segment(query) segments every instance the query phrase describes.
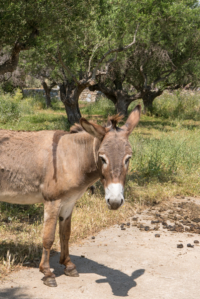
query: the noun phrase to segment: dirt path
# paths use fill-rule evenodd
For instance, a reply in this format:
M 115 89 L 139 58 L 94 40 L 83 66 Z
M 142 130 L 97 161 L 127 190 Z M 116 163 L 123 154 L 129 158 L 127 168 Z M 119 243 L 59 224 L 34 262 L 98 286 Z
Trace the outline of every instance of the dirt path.
M 182 233 L 176 231 L 181 231 L 181 223 L 186 220 L 185 213 L 190 214 L 188 208 L 195 209 L 190 199 L 191 206 L 187 206 L 187 199 L 179 201 L 173 212 L 172 206 L 158 209 L 144 211 L 142 214 L 135 215 L 137 221 L 131 219 L 130 224 L 121 227 L 117 225 L 101 232 L 96 236 L 94 240 L 90 239 L 86 240 L 83 245 L 71 247 L 71 254 L 72 260 L 77 266 L 80 276 L 76 278 L 72 278 L 68 277 L 63 274 L 63 267 L 58 263 L 59 259 L 58 253 L 50 259 L 52 267 L 55 271 L 58 288 L 49 288 L 45 286 L 41 280 L 43 276 L 36 268 L 31 268 L 11 274 L 0 286 L 0 299 L 4 298 L 9 299 L 14 298 L 21 299 L 66 298 L 97 299 L 104 298 L 108 299 L 116 297 L 121 298 L 128 296 L 131 298 L 144 299 L 200 299 L 200 294 L 199 288 L 200 282 L 200 248 L 199 244 L 195 244 L 194 240 L 200 241 L 200 236 L 198 232 L 198 219 L 197 214 L 191 223 L 197 223 L 197 225 L 190 225 L 188 230 L 192 227 L 191 231 Z M 172 224 L 165 227 L 165 223 L 166 219 L 164 214 L 171 218 L 166 221 Z M 179 216 L 180 223 L 173 223 L 173 216 L 176 220 Z M 193 248 L 187 247 L 188 242 L 195 246 Z M 177 248 L 177 244 L 183 244 L 183 248 Z M 154 237 L 157 233 L 161 237 Z M 182 213 L 182 221 L 180 215 Z

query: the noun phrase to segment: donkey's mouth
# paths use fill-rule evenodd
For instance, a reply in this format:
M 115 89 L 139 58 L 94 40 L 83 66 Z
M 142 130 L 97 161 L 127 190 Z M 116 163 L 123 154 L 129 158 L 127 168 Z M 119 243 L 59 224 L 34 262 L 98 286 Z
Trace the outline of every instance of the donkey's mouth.
M 123 205 L 124 201 L 123 190 L 124 192 L 122 184 L 118 183 L 111 183 L 113 184 L 109 184 L 108 187 L 105 188 L 105 197 L 107 205 L 110 210 L 116 210 L 121 206 Z
M 109 200 L 107 200 L 107 204 L 109 209 L 112 210 L 116 210 L 123 205 L 123 201 L 124 201 L 122 198 L 121 203 L 116 202 L 114 203 L 111 204 L 113 205 L 109 204 Z

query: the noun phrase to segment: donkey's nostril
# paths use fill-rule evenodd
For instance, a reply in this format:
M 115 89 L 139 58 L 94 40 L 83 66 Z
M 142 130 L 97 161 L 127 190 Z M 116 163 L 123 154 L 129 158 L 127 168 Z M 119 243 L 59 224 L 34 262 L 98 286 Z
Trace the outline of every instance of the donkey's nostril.
M 110 206 L 110 199 L 107 199 L 107 202 Z

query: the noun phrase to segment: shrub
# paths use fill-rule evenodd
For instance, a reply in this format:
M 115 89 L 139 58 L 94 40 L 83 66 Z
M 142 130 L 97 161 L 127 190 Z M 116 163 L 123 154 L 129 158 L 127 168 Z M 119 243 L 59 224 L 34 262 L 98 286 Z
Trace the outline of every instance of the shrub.
M 166 92 L 162 95 L 160 97 L 156 98 L 153 104 L 153 111 L 154 115 L 166 118 L 170 118 L 173 119 L 175 118 L 181 120 L 187 119 L 200 120 L 200 94 L 196 92 L 197 93 L 194 93 L 183 91 L 182 92 L 178 91 L 173 93 Z
M 21 115 L 20 110 L 20 103 L 13 98 L 8 94 L 6 94 L 0 93 L 0 121 L 1 123 L 5 123 L 15 121 L 19 119 Z

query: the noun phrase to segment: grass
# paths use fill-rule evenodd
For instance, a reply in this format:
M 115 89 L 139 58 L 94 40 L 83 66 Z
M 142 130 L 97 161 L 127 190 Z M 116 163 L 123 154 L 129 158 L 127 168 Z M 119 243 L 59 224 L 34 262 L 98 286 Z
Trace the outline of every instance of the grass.
M 109 211 L 105 203 L 103 187 L 97 182 L 95 195 L 86 193 L 77 203 L 73 213 L 71 243 L 80 241 L 89 235 L 95 234 L 100 230 L 113 224 L 123 221 L 133 214 L 135 209 L 144 205 L 151 205 L 160 201 L 179 195 L 200 196 L 200 191 L 199 187 L 200 181 L 200 122 L 195 111 L 198 111 L 198 94 L 192 95 L 186 94 L 181 105 L 180 98 L 185 95 L 173 94 L 165 94 L 156 100 L 154 107 L 154 116 L 142 115 L 139 125 L 130 136 L 133 154 L 130 164 L 125 193 L 126 203 L 119 211 Z M 43 209 L 42 205 L 23 206 L 0 203 L 0 277 L 21 265 L 35 266 L 41 257 L 42 243 L 42 231 Z M 0 127 L 5 129 L 20 130 L 44 130 L 61 129 L 68 130 L 69 126 L 64 108 L 61 102 L 53 102 L 53 109 L 43 109 L 43 99 L 33 99 L 19 100 L 19 95 L 17 99 L 12 99 L 20 110 L 20 114 L 17 118 L 14 116 L 0 122 Z M 104 98 L 95 103 L 80 102 L 80 107 L 83 116 L 100 123 L 106 123 L 107 116 L 114 114 L 114 107 L 112 103 Z M 59 250 L 58 230 L 57 232 L 53 250 Z M 129 108 L 129 112 L 137 104 L 133 102 Z M 193 110 L 191 105 L 192 101 L 196 103 Z M 177 115 L 177 108 L 182 106 Z M 187 107 L 186 103 L 191 103 Z
M 199 92 L 183 91 L 177 90 L 176 92 L 172 93 L 166 92 L 161 96 L 155 99 L 153 107 L 154 113 L 155 115 L 166 118 L 182 120 L 191 119 L 199 121 L 200 119 L 200 94 Z

